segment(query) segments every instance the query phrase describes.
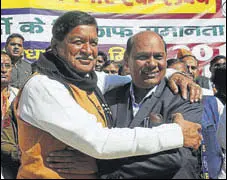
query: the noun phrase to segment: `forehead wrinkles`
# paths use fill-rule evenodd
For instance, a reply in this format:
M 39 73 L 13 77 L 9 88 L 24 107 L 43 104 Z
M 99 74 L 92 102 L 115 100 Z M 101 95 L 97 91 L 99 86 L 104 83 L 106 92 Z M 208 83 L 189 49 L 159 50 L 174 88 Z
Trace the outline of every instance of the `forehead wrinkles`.
M 97 34 L 96 27 L 91 25 L 80 25 L 76 27 L 69 32 L 66 37 L 68 36 L 69 39 L 72 39 L 76 37 L 80 38 L 91 39 L 97 39 L 98 41 L 98 36 Z

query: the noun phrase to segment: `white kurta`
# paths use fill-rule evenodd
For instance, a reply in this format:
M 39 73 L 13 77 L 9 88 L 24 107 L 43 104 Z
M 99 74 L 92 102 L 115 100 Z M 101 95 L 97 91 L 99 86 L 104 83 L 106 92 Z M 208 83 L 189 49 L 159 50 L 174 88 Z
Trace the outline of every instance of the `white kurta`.
M 114 128 L 110 129 L 102 127 L 101 123 L 98 123 L 95 116 L 89 113 L 85 110 L 74 100 L 65 86 L 57 81 L 50 79 L 44 75 L 36 75 L 27 82 L 23 90 L 19 104 L 19 116 L 28 123 L 49 133 L 61 141 L 74 148 L 97 159 L 110 159 L 134 156 L 151 154 L 183 146 L 183 138 L 182 131 L 179 125 L 175 124 L 167 124 L 152 128 L 142 128 L 138 127 L 133 129 L 125 128 Z M 109 76 L 104 73 L 97 73 L 99 79 L 98 84 L 99 87 L 103 93 L 112 88 L 128 83 L 131 79 L 129 77 Z

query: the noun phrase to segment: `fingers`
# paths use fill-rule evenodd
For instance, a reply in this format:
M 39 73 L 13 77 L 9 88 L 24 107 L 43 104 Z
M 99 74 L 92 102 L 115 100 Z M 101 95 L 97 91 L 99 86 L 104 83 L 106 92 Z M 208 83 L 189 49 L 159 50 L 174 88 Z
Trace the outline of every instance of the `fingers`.
M 199 99 L 201 102 L 203 95 L 202 88 L 199 86 Z
M 201 100 L 202 98 L 202 90 L 200 86 L 197 86 L 196 95 L 195 97 L 196 101 L 197 102 Z
M 192 85 L 190 87 L 189 85 L 190 93 L 190 102 L 193 103 L 194 103 L 194 102 L 196 98 L 196 91 L 197 91 L 195 87 Z
M 169 85 L 172 90 L 174 93 L 175 94 L 177 94 L 179 91 L 178 87 L 176 83 L 173 79 L 170 79 L 169 81 Z
M 179 73 L 176 73 L 172 75 L 172 76 L 169 80 L 169 85 L 172 90 L 175 94 L 179 93 L 180 90 L 181 92 L 182 97 L 186 100 L 188 97 L 188 91 L 190 94 L 190 103 L 197 102 L 202 99 L 202 91 L 201 87 L 194 82 L 193 79 L 190 78 Z
M 73 157 L 63 157 L 59 156 L 58 158 L 58 156 L 52 157 L 49 156 L 46 160 L 48 162 L 52 162 L 52 163 L 56 162 L 60 163 L 64 162 L 62 163 L 71 163 L 73 161 L 72 158 Z
M 65 163 L 80 162 L 84 163 L 86 162 L 90 162 L 91 160 L 91 158 L 87 156 L 88 157 L 82 156 L 71 156 L 71 157 L 57 156 L 49 157 L 51 156 L 47 157 L 46 161 L 49 162 L 55 163 L 53 162 L 59 163 L 63 163 L 61 162 Z
M 189 125 L 192 125 L 188 133 L 187 134 L 187 141 L 185 136 L 185 146 L 187 147 L 191 147 L 196 150 L 200 147 L 202 139 L 202 135 L 200 133 L 201 129 L 201 125 L 196 123 L 189 122 Z
M 180 113 L 176 113 L 172 115 L 172 119 L 174 123 L 180 123 L 178 122 L 184 120 L 184 118 L 182 114 Z
M 202 137 L 200 133 L 202 128 L 200 124 L 191 122 L 184 120 L 183 114 L 177 113 L 172 116 L 174 122 L 181 126 L 183 135 L 184 137 L 184 146 L 187 147 L 192 147 L 192 148 L 197 150 L 199 147 L 201 143 Z
M 197 132 L 198 130 L 198 133 L 201 131 L 202 127 L 200 124 L 196 123 L 195 124 L 195 128 Z
M 75 174 L 93 174 L 97 172 L 98 171 L 92 170 L 81 170 L 73 168 L 74 169 L 56 169 L 56 171 L 60 173 Z
M 198 138 L 195 138 L 195 142 L 193 144 L 192 148 L 196 150 L 200 147 L 202 139 L 202 136 L 200 135 L 199 134 Z
M 66 167 L 69 168 L 74 168 L 77 166 L 73 163 L 49 163 L 48 166 L 55 169 L 65 169 Z
M 79 172 L 83 171 L 85 172 L 93 170 L 93 172 L 96 168 L 96 164 L 95 166 L 94 162 L 92 166 L 91 163 L 87 162 L 85 163 L 49 163 L 48 166 L 54 169 L 74 169 L 76 171 L 81 171 Z M 90 167 L 91 169 L 88 168 Z
M 70 157 L 74 156 L 76 152 L 69 150 L 61 150 L 59 151 L 55 151 L 50 153 L 49 156 L 52 157 L 56 156 L 63 157 Z
M 189 87 L 190 91 L 190 102 L 192 103 L 200 101 L 202 98 L 202 91 L 201 87 L 193 82 L 194 83 L 190 83 Z
M 188 96 L 188 87 L 186 82 L 182 81 L 181 80 L 181 84 L 179 84 L 182 94 L 183 99 L 185 99 L 186 100 Z
M 79 151 L 72 149 L 68 148 L 70 149 L 66 148 L 65 150 L 54 151 L 49 154 L 50 157 L 56 157 L 54 156 L 65 157 L 70 157 L 79 156 L 83 156 L 85 157 L 88 156 L 83 153 Z

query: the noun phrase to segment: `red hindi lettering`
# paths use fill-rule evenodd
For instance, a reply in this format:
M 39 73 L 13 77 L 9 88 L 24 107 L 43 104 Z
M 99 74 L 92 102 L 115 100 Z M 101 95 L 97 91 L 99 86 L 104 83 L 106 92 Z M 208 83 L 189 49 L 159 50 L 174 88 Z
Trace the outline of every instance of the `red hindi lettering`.
M 132 2 L 128 2 L 128 0 L 123 0 L 121 1 L 125 4 L 123 5 L 129 6 L 133 6 L 135 4 Z
M 96 0 L 91 0 L 91 3 L 96 3 Z M 98 3 L 101 4 L 102 2 L 102 0 L 98 0 L 97 4 Z
M 106 1 L 103 1 L 107 4 L 114 4 L 113 0 L 104 0 Z M 102 4 L 103 2 L 102 0 L 98 0 L 97 2 L 98 4 Z M 96 3 L 96 0 L 91 0 L 91 3 Z
M 145 5 L 150 4 L 156 1 L 154 0 L 136 0 L 137 3 L 141 3 Z
M 196 2 L 193 0 L 184 0 L 185 4 L 186 3 L 194 4 Z
M 109 4 L 114 4 L 113 0 L 106 0 L 106 3 Z
M 209 4 L 209 0 L 196 0 L 201 3 Z
M 181 5 L 183 2 L 183 0 L 177 0 L 179 1 L 174 4 L 176 5 Z
M 172 6 L 172 2 L 171 4 L 168 0 L 164 0 L 164 3 L 168 6 Z

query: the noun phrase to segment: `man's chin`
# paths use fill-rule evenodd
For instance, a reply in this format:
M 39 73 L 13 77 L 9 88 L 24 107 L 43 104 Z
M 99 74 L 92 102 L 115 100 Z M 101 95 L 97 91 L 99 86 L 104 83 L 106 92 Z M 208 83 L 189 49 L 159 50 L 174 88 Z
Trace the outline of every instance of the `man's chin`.
M 7 80 L 1 80 L 1 86 L 3 87 L 8 86 L 10 82 Z
M 76 71 L 80 74 L 88 74 L 94 71 L 94 69 L 77 69 Z
M 18 59 L 22 57 L 22 55 L 14 54 L 12 54 L 11 57 L 15 59 Z
M 101 67 L 96 67 L 95 70 L 101 72 L 102 71 Z
M 144 80 L 144 88 L 149 88 L 157 86 L 156 85 L 160 84 L 161 80 L 151 79 L 153 80 L 149 79 L 146 79 L 148 80 Z

